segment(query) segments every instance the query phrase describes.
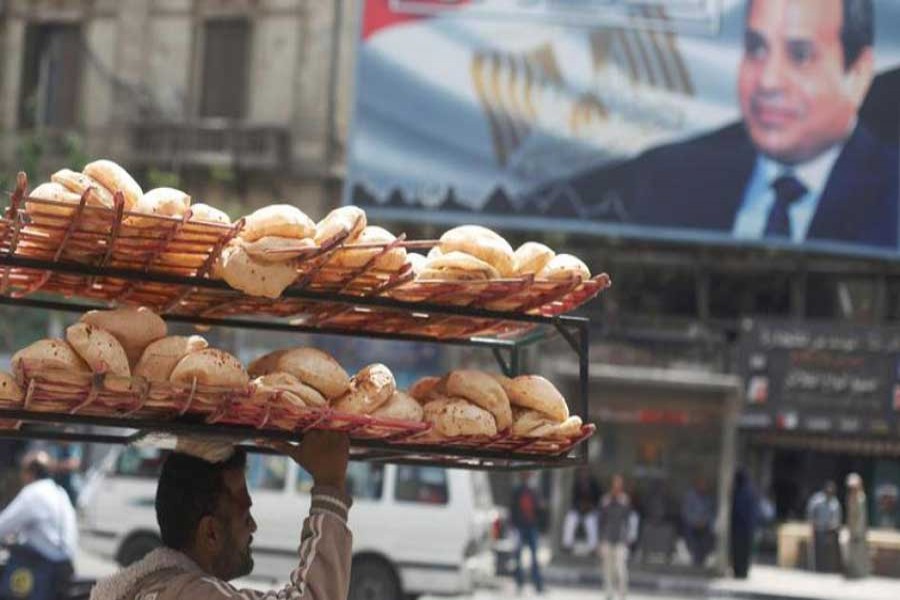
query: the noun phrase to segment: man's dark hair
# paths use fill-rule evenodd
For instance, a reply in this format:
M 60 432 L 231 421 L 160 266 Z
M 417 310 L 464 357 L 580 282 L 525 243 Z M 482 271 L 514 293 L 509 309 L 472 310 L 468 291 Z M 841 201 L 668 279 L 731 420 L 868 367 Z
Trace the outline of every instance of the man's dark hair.
M 246 465 L 246 452 L 238 447 L 232 456 L 226 461 L 219 463 L 211 463 L 184 453 L 173 453 L 165 460 L 160 477 L 155 500 L 155 506 L 163 544 L 168 547 L 177 550 L 185 550 L 192 541 L 202 517 L 215 513 L 222 496 L 226 493 L 224 473 L 236 469 L 243 470 Z
M 864 50 L 874 45 L 874 9 L 873 0 L 842 0 L 843 14 L 841 36 L 844 58 L 844 65 L 847 70 L 854 65 Z M 749 0 L 747 7 L 748 16 L 754 0 Z
M 37 458 L 27 460 L 23 466 L 24 470 L 30 474 L 34 479 L 35 481 L 51 477 L 50 475 L 49 465 L 38 458 Z

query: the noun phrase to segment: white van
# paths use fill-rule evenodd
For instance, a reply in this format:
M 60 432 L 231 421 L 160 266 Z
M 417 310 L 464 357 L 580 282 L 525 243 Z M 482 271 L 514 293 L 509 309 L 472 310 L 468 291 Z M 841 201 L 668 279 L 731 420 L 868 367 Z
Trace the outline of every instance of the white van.
M 494 532 L 498 530 L 499 514 L 493 504 L 488 479 L 484 472 L 353 462 L 349 463 L 348 484 L 354 501 L 349 520 L 354 539 L 350 599 L 395 600 L 426 594 L 458 594 L 471 592 L 474 587 L 494 584 L 495 564 L 492 546 Z M 160 544 L 154 506 L 156 482 L 164 454 L 157 447 L 126 447 L 114 449 L 88 477 L 78 501 L 82 546 L 128 565 Z M 253 546 L 255 565 L 253 576 L 283 583 L 296 565 L 302 519 L 309 512 L 311 477 L 284 456 L 252 454 L 248 456 L 247 480 L 253 502 L 252 513 L 258 525 Z

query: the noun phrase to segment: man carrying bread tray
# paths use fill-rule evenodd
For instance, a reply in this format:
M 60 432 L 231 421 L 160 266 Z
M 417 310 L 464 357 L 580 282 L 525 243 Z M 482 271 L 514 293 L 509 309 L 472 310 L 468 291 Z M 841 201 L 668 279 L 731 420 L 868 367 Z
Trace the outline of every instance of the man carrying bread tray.
M 266 592 L 236 589 L 227 581 L 249 574 L 253 568 L 250 544 L 257 526 L 250 512 L 251 502 L 245 479 L 246 452 L 216 441 L 181 440 L 163 465 L 156 496 L 155 505 L 163 546 L 136 563 L 97 584 L 92 591 L 90 600 L 220 600 L 338 600 L 347 598 L 350 576 L 352 536 L 346 524 L 350 501 L 344 490 L 350 443 L 345 433 L 310 431 L 298 446 L 279 442 L 275 448 L 290 457 L 313 476 L 314 482 L 310 512 L 303 525 L 298 553 L 299 563 L 283 588 Z

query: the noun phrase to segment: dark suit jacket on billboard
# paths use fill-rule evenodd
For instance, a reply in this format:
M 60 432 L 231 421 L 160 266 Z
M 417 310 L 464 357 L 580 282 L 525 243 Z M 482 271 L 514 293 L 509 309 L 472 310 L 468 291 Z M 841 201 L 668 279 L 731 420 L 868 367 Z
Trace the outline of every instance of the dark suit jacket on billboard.
M 757 153 L 741 122 L 704 136 L 650 150 L 630 164 L 633 183 L 628 193 L 627 222 L 637 225 L 704 230 L 726 235 L 731 232 L 755 167 Z M 878 141 L 860 124 L 844 146 L 829 175 L 807 233 L 807 240 L 837 242 L 896 249 L 898 240 L 898 151 Z

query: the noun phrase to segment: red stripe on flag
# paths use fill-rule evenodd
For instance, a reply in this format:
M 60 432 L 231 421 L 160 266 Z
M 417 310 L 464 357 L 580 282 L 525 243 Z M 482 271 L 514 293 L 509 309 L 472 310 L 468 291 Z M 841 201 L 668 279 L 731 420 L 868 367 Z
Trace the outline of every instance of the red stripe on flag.
M 366 39 L 383 29 L 400 24 L 429 17 L 425 15 L 419 15 L 406 12 L 396 12 L 390 8 L 391 0 L 366 0 L 365 4 L 362 37 Z M 418 0 L 417 4 L 422 5 L 430 3 L 440 7 L 444 10 L 451 10 L 455 7 L 448 7 L 446 2 L 439 0 Z M 458 0 L 457 4 L 461 6 L 467 3 L 471 0 Z

